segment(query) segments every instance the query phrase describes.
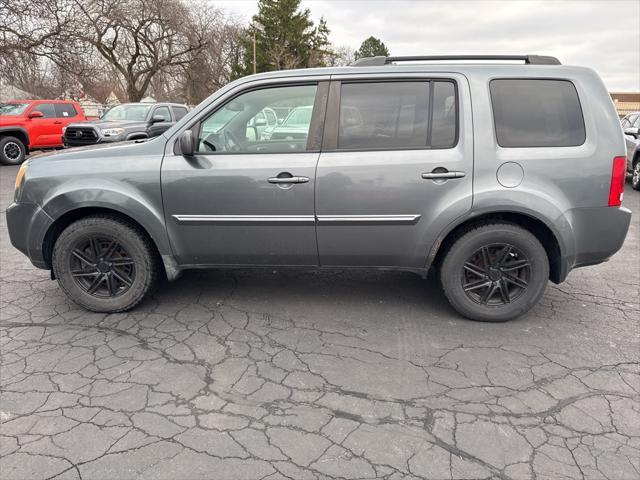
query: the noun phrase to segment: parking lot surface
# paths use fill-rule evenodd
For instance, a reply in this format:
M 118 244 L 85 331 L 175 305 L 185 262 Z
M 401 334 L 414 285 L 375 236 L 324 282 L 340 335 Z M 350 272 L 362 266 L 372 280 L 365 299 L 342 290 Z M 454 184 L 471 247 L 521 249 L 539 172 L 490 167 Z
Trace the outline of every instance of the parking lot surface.
M 640 479 L 640 192 L 627 190 L 624 204 L 635 212 L 625 246 L 609 263 L 573 271 L 566 283 L 549 286 L 540 305 L 522 319 L 502 324 L 485 324 L 463 320 L 448 306 L 434 279 L 425 280 L 408 273 L 332 271 L 314 272 L 259 270 L 189 272 L 174 284 L 163 283 L 153 297 L 128 314 L 92 314 L 69 302 L 46 271 L 36 269 L 9 244 L 4 211 L 11 201 L 16 167 L 0 167 L 0 307 L 1 391 L 0 408 L 0 476 L 4 478 L 116 479 L 135 478 L 184 479 L 312 478 L 545 479 Z

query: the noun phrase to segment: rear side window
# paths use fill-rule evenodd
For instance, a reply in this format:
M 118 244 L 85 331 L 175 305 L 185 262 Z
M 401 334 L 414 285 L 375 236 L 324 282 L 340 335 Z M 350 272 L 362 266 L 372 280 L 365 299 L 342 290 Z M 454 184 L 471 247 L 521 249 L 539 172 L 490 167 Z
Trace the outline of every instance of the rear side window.
M 582 145 L 586 138 L 583 116 L 577 92 L 573 83 L 563 80 L 531 79 L 499 79 L 490 81 L 490 87 L 497 141 L 501 147 L 565 147 Z
M 172 108 L 176 121 L 178 121 L 182 119 L 187 113 L 187 109 L 184 107 L 179 107 L 173 106 Z
M 63 117 L 68 118 L 75 117 L 77 114 L 75 107 L 71 104 L 55 104 L 56 117 Z
M 341 90 L 340 113 L 338 135 L 338 149 L 364 149 L 443 148 L 452 147 L 456 141 L 457 109 L 454 83 L 449 81 L 399 81 L 393 82 L 342 83 Z

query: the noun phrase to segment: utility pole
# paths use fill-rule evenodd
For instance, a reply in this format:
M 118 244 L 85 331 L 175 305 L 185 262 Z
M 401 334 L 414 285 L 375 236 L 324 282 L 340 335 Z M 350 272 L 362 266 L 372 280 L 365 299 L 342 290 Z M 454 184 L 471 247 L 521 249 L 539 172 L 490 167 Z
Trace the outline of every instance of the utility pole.
M 254 25 L 252 30 L 253 32 L 253 73 L 256 74 L 256 32 L 255 25 Z

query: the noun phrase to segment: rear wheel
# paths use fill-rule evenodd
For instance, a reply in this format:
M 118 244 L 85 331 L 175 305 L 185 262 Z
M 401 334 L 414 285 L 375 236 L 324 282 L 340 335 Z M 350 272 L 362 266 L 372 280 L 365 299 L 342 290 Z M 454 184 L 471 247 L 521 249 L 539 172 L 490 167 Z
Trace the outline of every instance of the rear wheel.
M 58 238 L 54 247 L 52 261 L 53 270 L 61 288 L 76 303 L 92 311 L 113 313 L 129 310 L 139 303 L 153 287 L 158 277 L 158 262 L 149 239 L 136 227 L 116 217 L 106 216 L 95 216 L 78 220 L 67 227 Z
M 26 148 L 20 139 L 9 136 L 7 137 L 0 138 L 0 163 L 8 165 L 16 165 L 21 163 L 24 161 L 26 153 Z
M 440 273 L 443 290 L 452 306 L 465 317 L 476 320 L 496 322 L 509 320 L 524 314 L 538 302 L 544 292 L 549 276 L 549 264 L 545 249 L 533 234 L 522 228 L 511 224 L 489 224 L 470 230 L 455 241 L 448 252 L 441 267 Z
M 640 157 L 635 163 L 633 167 L 632 174 L 632 181 L 631 179 L 632 188 L 636 190 L 640 190 Z

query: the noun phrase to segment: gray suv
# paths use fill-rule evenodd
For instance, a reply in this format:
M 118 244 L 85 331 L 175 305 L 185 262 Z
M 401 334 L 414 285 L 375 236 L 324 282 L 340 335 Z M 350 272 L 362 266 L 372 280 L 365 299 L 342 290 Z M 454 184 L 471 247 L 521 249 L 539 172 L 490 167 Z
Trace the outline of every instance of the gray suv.
M 162 275 L 173 281 L 186 269 L 254 267 L 357 268 L 405 270 L 425 276 L 431 267 L 438 272 L 445 296 L 459 313 L 474 320 L 505 321 L 527 312 L 540 299 L 549 280 L 560 284 L 573 268 L 604 262 L 622 247 L 632 212 L 621 206 L 625 175 L 625 144 L 614 106 L 601 79 L 591 69 L 560 65 L 556 58 L 536 56 L 484 56 L 480 57 L 377 57 L 360 59 L 351 67 L 279 71 L 245 77 L 220 89 L 162 135 L 146 142 L 109 145 L 43 155 L 24 163 L 16 179 L 15 201 L 6 212 L 11 242 L 38 267 L 50 269 L 64 291 L 77 303 L 96 312 L 122 312 L 138 304 Z M 254 135 L 251 119 L 266 108 L 280 113 L 311 109 L 304 129 L 296 125 L 296 135 Z

